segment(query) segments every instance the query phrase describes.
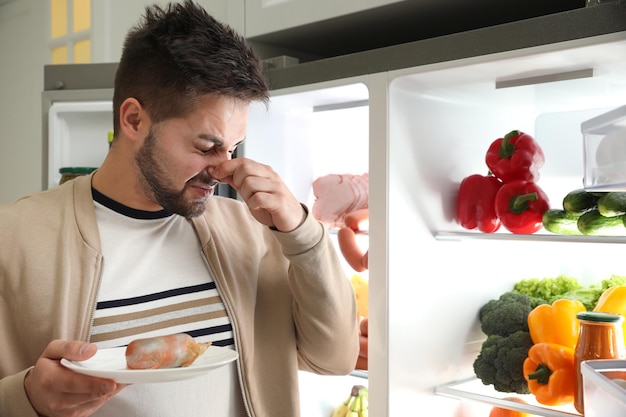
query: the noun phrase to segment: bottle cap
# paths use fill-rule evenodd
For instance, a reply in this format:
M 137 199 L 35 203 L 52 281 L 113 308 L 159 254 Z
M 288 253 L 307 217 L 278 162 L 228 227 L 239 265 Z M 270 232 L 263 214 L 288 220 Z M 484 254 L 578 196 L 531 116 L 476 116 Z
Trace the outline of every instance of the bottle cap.
M 76 175 L 89 174 L 97 169 L 93 167 L 63 167 L 59 169 L 59 173 L 64 174 L 78 174 Z
M 614 323 L 623 321 L 624 317 L 620 315 L 611 313 L 592 311 L 585 312 L 581 312 L 576 315 L 579 320 L 584 320 L 598 322 L 607 322 Z

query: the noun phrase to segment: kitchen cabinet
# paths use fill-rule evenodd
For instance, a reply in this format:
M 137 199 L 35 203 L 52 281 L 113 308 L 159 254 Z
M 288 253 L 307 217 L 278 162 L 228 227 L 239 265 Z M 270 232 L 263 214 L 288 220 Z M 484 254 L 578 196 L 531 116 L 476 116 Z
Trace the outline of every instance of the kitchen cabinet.
M 245 8 L 246 14 L 245 31 L 246 37 L 253 37 L 294 27 L 313 23 L 394 3 L 401 2 L 407 0 L 346 0 L 339 2 L 331 0 L 319 0 L 315 1 L 305 0 L 245 0 Z
M 305 62 L 355 53 L 456 33 L 552 14 L 584 6 L 586 0 L 513 0 L 506 2 L 495 0 L 397 0 L 338 1 L 282 0 L 246 0 L 245 11 L 245 35 L 264 59 L 284 55 L 296 58 L 301 62 Z

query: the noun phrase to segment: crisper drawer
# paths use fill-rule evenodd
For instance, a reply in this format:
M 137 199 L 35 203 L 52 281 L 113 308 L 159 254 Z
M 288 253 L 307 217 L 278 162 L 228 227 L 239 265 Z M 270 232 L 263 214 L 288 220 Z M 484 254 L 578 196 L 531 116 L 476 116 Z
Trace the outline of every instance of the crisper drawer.
M 584 185 L 587 190 L 608 191 L 621 190 L 626 189 L 626 105 L 622 106 L 583 122 L 581 127 L 584 143 Z M 623 100 L 626 104 L 626 95 Z
M 626 416 L 626 360 L 592 360 L 581 363 L 581 371 L 583 375 L 584 389 L 584 403 L 585 417 L 621 417 Z

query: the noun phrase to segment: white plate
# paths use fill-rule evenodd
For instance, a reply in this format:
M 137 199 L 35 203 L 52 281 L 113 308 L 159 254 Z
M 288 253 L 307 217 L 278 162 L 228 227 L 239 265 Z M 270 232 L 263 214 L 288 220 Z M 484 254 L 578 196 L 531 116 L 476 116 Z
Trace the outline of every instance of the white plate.
M 211 346 L 189 366 L 185 367 L 162 369 L 134 370 L 126 368 L 125 347 L 120 347 L 100 350 L 90 359 L 83 361 L 72 361 L 61 359 L 62 365 L 76 372 L 87 375 L 111 379 L 124 384 L 171 382 L 195 377 L 207 372 L 212 369 L 223 366 L 237 359 L 238 355 L 236 351 L 226 348 L 215 346 Z

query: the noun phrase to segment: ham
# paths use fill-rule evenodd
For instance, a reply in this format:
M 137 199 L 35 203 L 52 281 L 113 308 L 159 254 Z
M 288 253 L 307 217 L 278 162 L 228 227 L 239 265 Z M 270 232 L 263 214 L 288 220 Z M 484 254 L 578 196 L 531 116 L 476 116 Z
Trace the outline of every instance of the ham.
M 359 209 L 368 208 L 368 173 L 360 175 L 348 174 L 329 174 L 315 179 L 313 183 L 313 191 L 315 198 L 312 209 L 312 213 L 314 217 L 326 225 L 330 229 L 344 227 L 344 218 L 346 214 Z

